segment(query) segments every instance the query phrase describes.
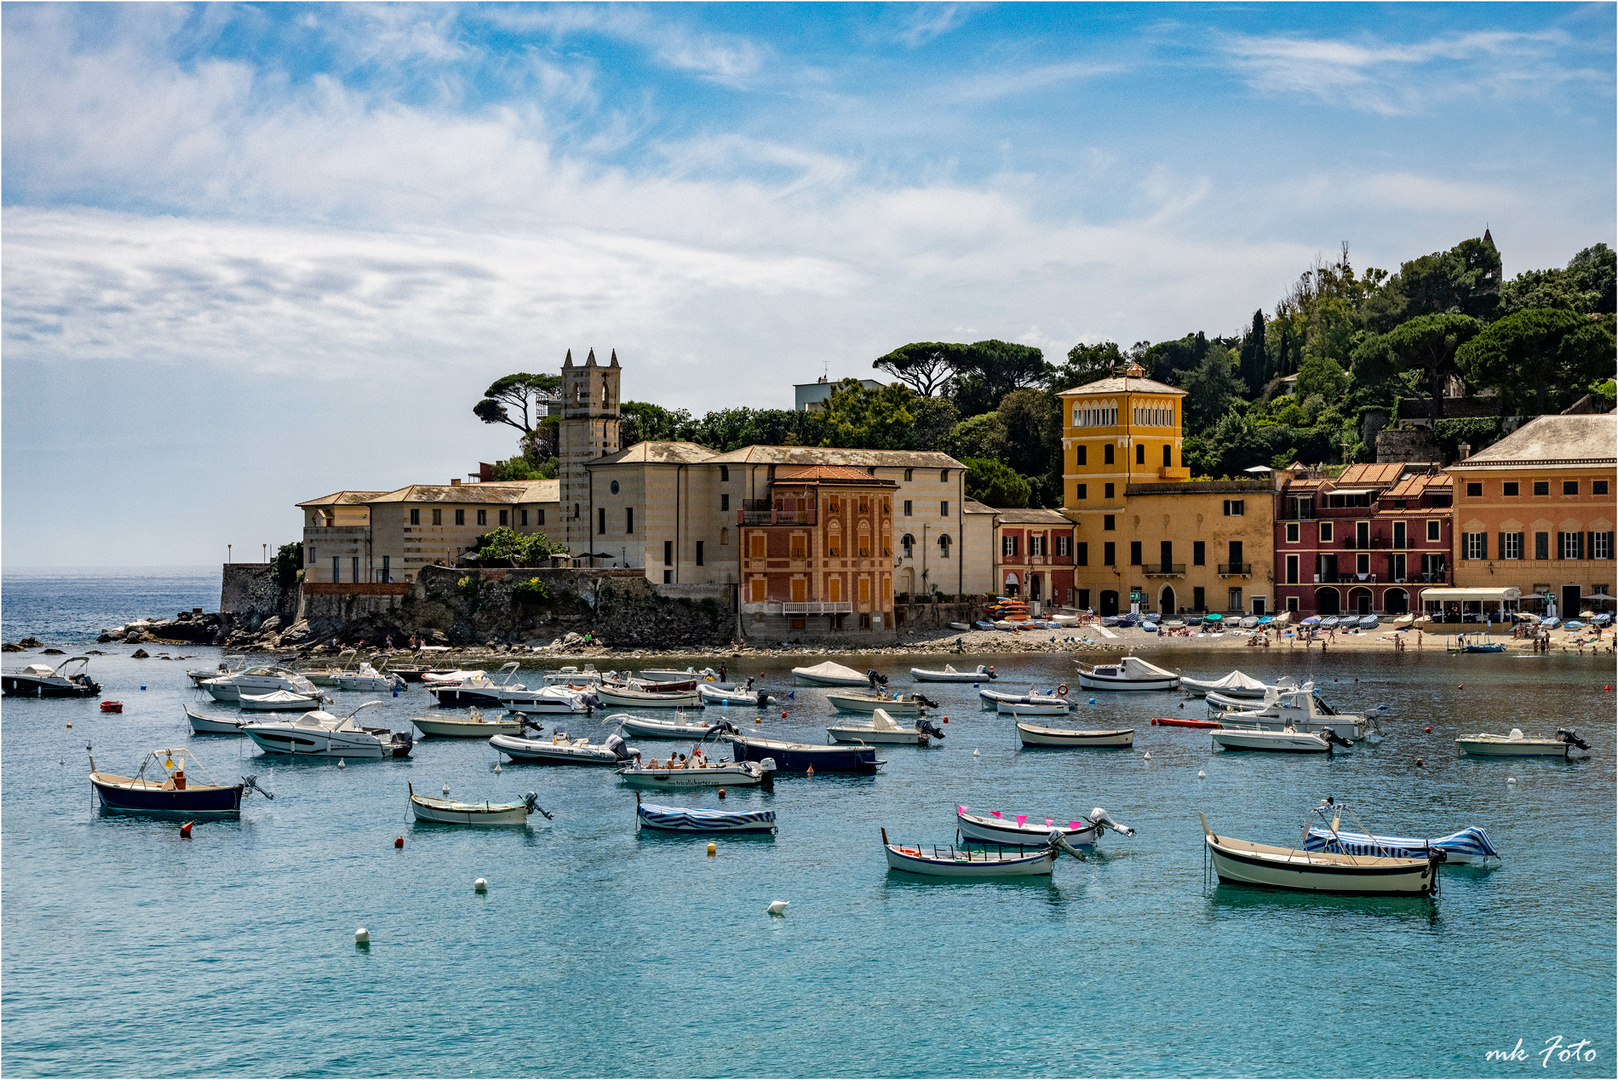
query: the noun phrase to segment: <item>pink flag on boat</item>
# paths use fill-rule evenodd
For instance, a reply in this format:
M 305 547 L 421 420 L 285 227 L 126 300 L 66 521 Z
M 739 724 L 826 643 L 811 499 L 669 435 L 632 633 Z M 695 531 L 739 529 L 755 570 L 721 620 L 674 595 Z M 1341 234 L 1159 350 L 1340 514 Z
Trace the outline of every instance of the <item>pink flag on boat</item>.
M 1081 822 L 1077 821 L 1070 821 L 1069 826 L 1071 829 L 1078 830 L 1082 828 Z
M 964 814 L 968 811 L 968 807 L 963 805 L 959 805 L 958 808 L 959 813 Z
M 1025 824 L 1026 820 L 1026 815 L 1016 815 L 1016 823 L 1019 828 Z
M 1053 825 L 1053 819 L 1045 818 L 1045 824 L 1049 827 Z
M 1000 812 L 996 811 L 990 811 L 991 815 L 999 819 L 1002 816 Z

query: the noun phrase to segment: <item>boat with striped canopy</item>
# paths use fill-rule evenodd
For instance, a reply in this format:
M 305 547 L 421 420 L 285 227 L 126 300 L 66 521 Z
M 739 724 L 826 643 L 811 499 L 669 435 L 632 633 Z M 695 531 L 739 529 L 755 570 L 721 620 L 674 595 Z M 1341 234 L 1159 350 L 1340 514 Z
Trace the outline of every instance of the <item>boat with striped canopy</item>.
M 1326 828 L 1314 825 L 1305 838 L 1305 850 L 1338 852 L 1364 856 L 1388 856 L 1402 858 L 1425 858 L 1432 851 L 1444 852 L 1446 865 L 1485 865 L 1491 860 L 1498 861 L 1502 858 L 1485 831 L 1479 827 L 1470 827 L 1444 837 L 1429 839 L 1383 836 L 1354 832 L 1333 832 Z
M 644 803 L 637 792 L 637 827 L 671 832 L 740 835 L 774 835 L 778 832 L 775 810 L 729 810 L 683 807 Z

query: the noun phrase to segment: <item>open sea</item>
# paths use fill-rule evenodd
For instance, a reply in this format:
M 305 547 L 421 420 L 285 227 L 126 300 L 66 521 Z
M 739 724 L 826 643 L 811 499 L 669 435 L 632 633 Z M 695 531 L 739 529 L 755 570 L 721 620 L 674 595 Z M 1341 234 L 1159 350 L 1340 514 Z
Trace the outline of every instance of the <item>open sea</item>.
M 981 710 L 972 685 L 928 684 L 949 720 L 942 746 L 883 748 L 884 769 L 870 777 L 780 775 L 772 790 L 732 789 L 726 806 L 774 808 L 778 837 L 705 842 L 636 833 L 633 796 L 608 769 L 505 765 L 480 741 L 420 738 L 410 759 L 394 761 L 273 760 L 239 737 L 191 735 L 181 706 L 231 712 L 192 689 L 184 670 L 218 663 L 217 649 L 171 647 L 168 659 L 131 660 L 132 646 L 94 646 L 90 671 L 125 712 L 102 715 L 94 699 L 0 703 L 4 785 L 0 811 L 0 1069 L 6 1076 L 1188 1076 L 1335 1077 L 1614 1076 L 1615 1072 L 1615 779 L 1614 666 L 1610 657 L 1177 649 L 1171 659 L 1185 674 L 1313 677 L 1339 709 L 1380 712 L 1387 741 L 1324 758 L 1218 752 L 1204 731 L 1151 726 L 1153 716 L 1203 714 L 1173 693 L 1100 695 L 1089 705 L 1067 656 L 950 656 L 957 667 L 994 662 L 1005 687 L 1074 683 L 1079 726 L 1134 726 L 1133 751 L 1018 751 L 1009 719 Z M 1276 844 L 1296 839 L 1311 807 L 1332 794 L 1375 831 L 1428 837 L 1482 825 L 1505 856 L 1497 869 L 1445 868 L 1437 900 L 1316 897 L 1210 884 L 1204 872 L 1199 810 L 1219 833 Z M 1137 835 L 1106 835 L 1093 857 L 1059 862 L 1051 879 L 943 883 L 887 871 L 879 837 L 950 843 L 956 805 L 1066 820 L 1102 806 Z M 218 569 L 204 571 L 7 573 L 0 585 L 2 632 L 82 651 L 104 625 L 218 604 Z M 186 746 L 218 780 L 254 773 L 276 799 L 249 798 L 239 821 L 199 823 L 186 841 L 174 822 L 102 815 L 93 805 L 85 743 L 103 768 L 129 773 L 150 749 Z M 405 784 L 463 799 L 517 799 L 530 789 L 555 816 L 521 829 L 470 830 L 408 823 Z M 1573 725 L 1594 745 L 1590 759 L 1458 759 L 1457 734 Z M 820 743 L 833 714 L 820 689 L 800 688 L 782 710 L 716 710 L 757 729 Z M 366 715 L 398 730 L 433 706 L 418 685 Z M 769 687 L 786 692 L 798 657 L 747 663 Z M 879 666 L 901 687 L 911 667 L 944 661 L 890 657 Z M 658 794 L 653 801 L 713 806 L 712 794 Z M 605 736 L 600 719 L 565 723 L 573 735 Z M 654 755 L 682 745 L 631 740 Z M 775 899 L 791 901 L 784 919 L 765 914 Z M 7 668 L 41 658 L 8 653 Z M 328 691 L 350 706 L 368 697 Z

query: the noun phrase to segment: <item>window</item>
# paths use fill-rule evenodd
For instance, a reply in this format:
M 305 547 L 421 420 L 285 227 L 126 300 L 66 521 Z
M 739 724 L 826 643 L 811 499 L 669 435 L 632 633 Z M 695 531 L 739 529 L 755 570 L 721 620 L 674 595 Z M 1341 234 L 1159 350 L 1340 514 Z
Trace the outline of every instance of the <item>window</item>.
M 765 577 L 754 577 L 749 581 L 750 591 L 750 601 L 756 603 L 765 602 L 767 594 L 766 592 L 767 584 Z
M 866 498 L 862 497 L 857 500 L 857 513 L 861 515 L 867 514 L 870 508 L 870 504 Z
M 943 469 L 940 473 L 940 480 L 943 482 L 948 482 L 949 478 L 949 469 Z
M 1083 445 L 1076 446 L 1076 456 L 1075 463 L 1078 467 L 1087 465 L 1087 446 Z
M 1081 483 L 1077 485 L 1076 494 L 1076 499 L 1082 501 L 1087 499 L 1087 484 Z
M 1042 557 L 1047 556 L 1047 537 L 1043 534 L 1029 537 L 1029 556 Z
M 869 603 L 870 597 L 870 581 L 868 577 L 862 575 L 858 580 L 858 597 L 860 604 Z
M 1108 514 L 1103 516 L 1103 531 L 1111 531 L 1115 530 L 1115 515 Z
M 417 509 L 411 509 L 409 520 L 412 525 L 420 525 L 420 508 Z
M 843 582 L 841 576 L 833 576 L 828 579 L 828 600 L 835 603 L 841 602 L 842 598 L 842 586 Z
M 829 497 L 828 502 L 828 512 L 834 514 L 840 513 L 840 499 L 834 495 Z
M 1286 599 L 1286 611 L 1296 613 L 1299 611 L 1299 598 L 1296 596 L 1288 596 Z
M 1172 467 L 1172 449 L 1170 445 L 1165 444 L 1162 449 L 1162 466 L 1166 469 Z
M 728 466 L 724 465 L 721 465 L 719 470 L 720 474 L 719 478 L 721 482 L 729 482 L 729 473 Z
M 382 575 L 381 580 L 384 584 L 392 582 L 391 573 L 391 556 L 385 555 L 382 558 Z
M 626 517 L 625 522 L 625 535 L 634 535 L 634 507 L 627 507 L 625 510 Z
M 1296 523 L 1287 523 L 1285 530 L 1285 541 L 1289 543 L 1298 543 L 1300 540 L 1300 526 Z
M 1136 464 L 1141 465 L 1145 465 L 1145 458 L 1146 448 L 1144 444 L 1136 444 Z
M 1115 487 L 1114 483 L 1106 483 L 1104 486 L 1104 499 L 1111 502 L 1115 496 Z
M 1223 512 L 1224 516 L 1244 516 L 1245 500 L 1224 500 L 1223 505 Z
M 1105 542 L 1103 546 L 1103 565 L 1112 566 L 1116 565 L 1116 542 Z
M 1238 587 L 1228 588 L 1228 605 L 1227 610 L 1234 612 L 1242 610 L 1242 596 L 1243 590 Z
M 1466 493 L 1467 497 L 1481 497 L 1483 493 L 1482 488 L 1483 486 L 1481 482 L 1470 482 L 1466 484 Z
M 1244 546 L 1242 541 L 1228 541 L 1228 557 L 1233 573 L 1243 572 L 1243 564 Z
M 913 469 L 907 467 L 904 471 L 904 480 L 909 483 L 913 478 Z
M 869 558 L 871 553 L 871 538 L 869 532 L 862 530 L 857 537 L 857 554 L 859 558 Z
M 1600 560 L 1608 560 L 1613 558 L 1614 546 L 1614 531 L 1591 532 L 1590 558 Z
M 795 533 L 790 536 L 789 547 L 789 557 L 795 559 L 803 559 L 807 557 L 807 537 L 800 533 Z
M 1482 560 L 1487 558 L 1487 533 L 1462 533 L 1462 558 L 1468 560 Z
M 902 506 L 902 512 L 903 516 L 912 516 L 913 510 L 912 500 L 904 500 Z
M 756 532 L 748 537 L 749 545 L 749 557 L 753 559 L 766 559 L 767 540 L 765 534 Z M 837 543 L 834 537 L 833 544 Z
M 1017 556 L 1017 536 L 1007 535 L 1002 537 L 1002 558 L 1011 558 Z
M 1103 451 L 1103 456 L 1104 464 L 1115 464 L 1115 449 L 1114 445 L 1109 443 L 1104 446 Z
M 465 526 L 465 509 L 455 509 L 455 524 L 459 526 Z
M 840 532 L 834 531 L 828 535 L 827 542 L 827 556 L 833 558 L 839 558 L 842 554 L 842 540 Z
M 1559 533 L 1558 547 L 1561 560 L 1582 560 L 1584 556 L 1584 532 L 1570 532 L 1568 533 Z
M 1607 495 L 1609 492 L 1609 482 L 1605 480 L 1594 480 L 1592 483 L 1592 494 L 1597 495 Z
M 1533 483 L 1533 494 L 1536 496 L 1547 496 L 1549 493 L 1549 481 L 1537 481 Z
M 1076 607 L 1082 610 L 1087 610 L 1090 606 L 1090 590 L 1081 588 L 1078 592 Z
M 432 509 L 432 525 L 442 525 L 442 509 L 438 508 Z
M 663 544 L 663 564 L 666 566 L 672 566 L 674 561 L 674 545 L 672 541 L 665 540 Z
M 728 493 L 723 493 L 721 496 L 721 512 L 727 512 L 730 508 L 730 497 Z
M 536 510 L 536 524 L 539 526 L 545 526 L 545 511 L 542 507 Z
M 1362 580 L 1369 575 L 1370 555 L 1362 553 L 1356 555 L 1356 573 L 1361 576 Z
M 1333 524 L 1330 522 L 1321 522 L 1319 526 L 1319 543 L 1331 543 L 1333 540 Z
M 597 531 L 599 535 L 606 535 L 606 508 L 598 508 L 598 518 L 597 523 L 598 527 Z
M 1070 536 L 1056 536 L 1056 549 L 1055 553 L 1057 557 L 1068 557 L 1071 553 L 1071 546 L 1072 540 Z
M 1130 544 L 1130 566 L 1138 566 L 1142 565 L 1142 542 L 1133 540 Z
M 1299 584 L 1299 575 L 1300 561 L 1297 555 L 1286 555 L 1285 572 L 1285 580 L 1286 584 Z
M 1088 566 L 1088 542 L 1078 542 L 1077 547 L 1076 564 L 1082 566 Z
M 904 558 L 911 558 L 913 554 L 914 538 L 912 534 L 906 533 L 901 538 L 900 542 Z
M 477 526 L 485 526 L 487 523 L 486 517 L 487 513 L 486 509 L 478 509 L 476 512 Z
M 1441 538 L 1440 532 L 1441 526 L 1439 520 L 1428 520 L 1426 523 L 1426 539 L 1430 542 L 1439 542 Z
M 939 538 L 938 544 L 940 549 L 941 557 L 946 559 L 950 557 L 951 539 L 948 534 L 942 534 Z
M 334 556 L 332 559 L 332 583 L 340 583 L 340 557 Z
M 728 528 L 721 528 L 720 542 L 722 546 L 728 546 Z
M 948 501 L 941 501 L 940 506 L 940 516 L 947 518 L 950 512 L 949 507 L 950 505 Z
M 1193 541 L 1193 565 L 1198 566 L 1202 566 L 1206 565 L 1206 543 L 1203 541 Z
M 1193 588 L 1193 611 L 1206 611 L 1205 591 L 1204 587 L 1198 586 Z
M 1500 533 L 1498 538 L 1499 542 L 1499 558 L 1504 559 L 1518 560 L 1523 558 L 1523 547 L 1524 533 L 1519 532 L 1515 533 Z
M 528 525 L 528 513 L 527 509 L 519 509 L 517 512 L 520 526 L 525 527 Z
M 1536 560 L 1544 561 L 1550 559 L 1549 548 L 1549 532 L 1535 532 L 1534 537 L 1534 556 Z
M 1564 481 L 1562 485 L 1562 495 L 1575 495 L 1579 494 L 1579 483 L 1576 479 L 1571 481 Z
M 1503 485 L 1503 496 L 1510 497 L 1515 497 L 1519 495 L 1519 482 L 1505 482 Z
M 695 565 L 700 566 L 705 565 L 705 542 L 698 539 L 695 543 Z

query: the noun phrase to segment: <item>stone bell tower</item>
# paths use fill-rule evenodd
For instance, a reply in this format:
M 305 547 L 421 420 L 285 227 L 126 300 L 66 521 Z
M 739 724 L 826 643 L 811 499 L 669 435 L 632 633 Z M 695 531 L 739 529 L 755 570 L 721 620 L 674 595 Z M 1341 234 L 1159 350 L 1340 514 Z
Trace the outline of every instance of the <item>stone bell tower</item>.
M 575 366 L 569 349 L 561 373 L 562 410 L 559 425 L 559 470 L 561 507 L 565 525 L 561 537 L 576 555 L 593 549 L 589 480 L 585 464 L 620 449 L 619 440 L 621 370 L 614 349 L 608 366 L 599 366 L 592 347 L 583 366 Z

